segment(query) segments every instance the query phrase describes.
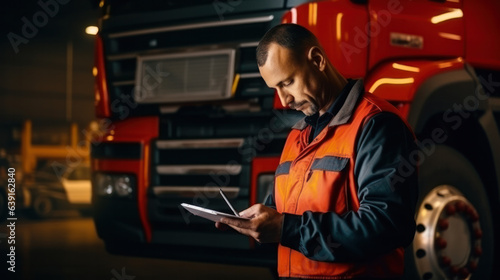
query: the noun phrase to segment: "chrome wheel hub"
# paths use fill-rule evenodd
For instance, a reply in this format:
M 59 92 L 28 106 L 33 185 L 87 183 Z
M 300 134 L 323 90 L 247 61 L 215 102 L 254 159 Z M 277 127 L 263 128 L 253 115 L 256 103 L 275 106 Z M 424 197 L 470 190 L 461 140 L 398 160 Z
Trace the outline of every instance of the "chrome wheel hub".
M 424 199 L 418 210 L 416 222 L 417 229 L 413 243 L 413 252 L 420 277 L 425 280 L 436 279 L 470 279 L 471 275 L 477 268 L 478 262 L 482 252 L 481 241 L 482 233 L 478 213 L 472 204 L 454 187 L 447 185 L 442 185 L 433 189 Z

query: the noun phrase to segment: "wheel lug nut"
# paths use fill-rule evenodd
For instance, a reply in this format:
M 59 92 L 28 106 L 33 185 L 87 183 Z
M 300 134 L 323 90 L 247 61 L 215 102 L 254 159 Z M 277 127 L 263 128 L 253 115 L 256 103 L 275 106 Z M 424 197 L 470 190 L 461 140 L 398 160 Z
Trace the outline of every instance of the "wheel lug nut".
M 464 202 L 462 201 L 458 201 L 455 203 L 455 207 L 458 212 L 463 212 L 465 210 L 465 206 L 466 206 Z
M 446 219 L 439 219 L 438 223 L 438 227 L 442 230 L 446 230 L 449 226 L 449 221 Z
M 476 239 L 480 239 L 482 237 L 483 233 L 481 229 L 477 228 L 478 229 L 474 229 L 474 235 Z
M 441 263 L 443 267 L 446 267 L 451 265 L 451 260 L 450 258 L 446 256 L 442 256 L 441 259 Z
M 462 268 L 460 268 L 458 272 L 458 273 L 460 277 L 465 279 L 466 278 L 468 277 L 470 273 L 468 269 L 464 267 Z
M 472 222 L 477 222 L 479 220 L 479 216 L 477 212 L 476 211 L 472 211 L 474 212 L 469 215 L 469 216 Z
M 436 246 L 441 249 L 443 249 L 447 247 L 447 241 L 443 238 L 440 237 L 436 239 Z
M 482 255 L 483 252 L 481 247 L 479 246 L 478 246 L 474 248 L 474 255 L 478 257 Z
M 468 216 L 472 216 L 475 212 L 475 210 L 469 205 L 468 204 L 465 208 L 465 212 Z
M 456 209 L 454 205 L 450 204 L 448 204 L 445 209 L 445 210 L 447 214 L 448 215 L 450 216 L 455 214 L 456 213 Z
M 470 261 L 468 265 L 469 270 L 473 272 L 473 271 L 477 270 L 478 265 L 477 261 Z

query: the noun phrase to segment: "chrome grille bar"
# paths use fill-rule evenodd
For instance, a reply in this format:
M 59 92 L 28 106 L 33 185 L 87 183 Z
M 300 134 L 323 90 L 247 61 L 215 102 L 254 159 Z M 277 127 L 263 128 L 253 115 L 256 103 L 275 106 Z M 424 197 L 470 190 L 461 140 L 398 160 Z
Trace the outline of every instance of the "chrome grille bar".
M 192 197 L 198 193 L 204 194 L 210 197 L 215 197 L 219 195 L 219 187 L 195 186 L 153 186 L 153 193 L 158 196 L 165 196 L 176 195 L 186 197 Z M 220 187 L 228 198 L 236 198 L 240 191 L 240 187 L 233 187 L 230 186 L 226 187 Z
M 238 148 L 243 146 L 244 140 L 243 138 L 226 138 L 224 139 L 205 139 L 201 140 L 195 139 L 173 140 L 161 140 L 156 142 L 157 149 L 187 149 L 210 148 Z
M 272 14 L 267 16 L 257 17 L 253 18 L 237 19 L 233 20 L 217 21 L 198 23 L 181 25 L 164 27 L 153 28 L 140 30 L 121 32 L 110 34 L 108 38 L 117 38 L 131 36 L 148 34 L 155 33 L 175 31 L 184 30 L 205 28 L 214 27 L 234 25 L 250 24 L 255 23 L 269 22 L 273 20 L 274 16 Z
M 158 174 L 165 175 L 200 175 L 217 174 L 221 172 L 228 175 L 237 175 L 241 173 L 242 167 L 241 165 L 160 165 L 156 167 Z

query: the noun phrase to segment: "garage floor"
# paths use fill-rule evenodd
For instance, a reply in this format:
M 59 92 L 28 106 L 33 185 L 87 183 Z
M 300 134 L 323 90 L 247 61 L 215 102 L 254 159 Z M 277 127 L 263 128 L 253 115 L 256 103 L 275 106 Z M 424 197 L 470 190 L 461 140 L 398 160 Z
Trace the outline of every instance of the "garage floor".
M 46 220 L 33 220 L 27 217 L 19 217 L 16 222 L 15 237 L 15 256 L 15 274 L 6 270 L 10 266 L 6 262 L 7 252 L 7 235 L 8 229 L 4 222 L 0 228 L 0 246 L 1 250 L 0 259 L 0 279 L 50 279 L 54 280 L 63 279 L 107 279 L 115 280 L 168 279 L 267 279 L 273 279 L 271 272 L 264 268 L 243 266 L 235 266 L 189 262 L 127 257 L 111 255 L 106 252 L 102 241 L 97 237 L 92 219 L 87 217 L 82 217 L 75 213 L 65 213 L 57 217 Z

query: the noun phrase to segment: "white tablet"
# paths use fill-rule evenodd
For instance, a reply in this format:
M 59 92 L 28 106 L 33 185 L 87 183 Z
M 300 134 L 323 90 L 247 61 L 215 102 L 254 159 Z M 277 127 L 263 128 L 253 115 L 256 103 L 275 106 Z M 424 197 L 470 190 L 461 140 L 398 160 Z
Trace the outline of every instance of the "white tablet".
M 238 217 L 232 214 L 229 214 L 209 209 L 189 204 L 185 203 L 183 203 L 180 205 L 193 214 L 210 220 L 216 222 L 221 221 L 219 220 L 223 217 L 236 218 L 236 219 L 249 220 L 249 218 Z

